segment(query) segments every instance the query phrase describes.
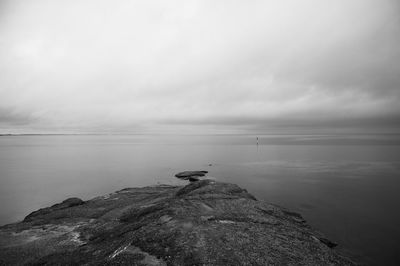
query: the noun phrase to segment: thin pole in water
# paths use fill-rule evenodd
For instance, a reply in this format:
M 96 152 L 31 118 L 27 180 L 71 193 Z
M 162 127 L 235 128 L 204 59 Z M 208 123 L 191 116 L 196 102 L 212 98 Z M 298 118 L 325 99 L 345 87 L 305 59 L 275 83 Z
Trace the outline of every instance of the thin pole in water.
M 257 145 L 258 146 L 259 145 L 259 141 L 258 137 L 256 137 Z

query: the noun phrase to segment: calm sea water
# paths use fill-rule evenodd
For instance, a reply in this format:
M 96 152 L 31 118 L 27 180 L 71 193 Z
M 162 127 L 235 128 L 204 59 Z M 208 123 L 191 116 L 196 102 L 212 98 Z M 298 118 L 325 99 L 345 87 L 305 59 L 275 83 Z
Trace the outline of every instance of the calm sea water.
M 173 177 L 175 173 L 185 170 L 208 170 L 210 175 L 218 180 L 235 183 L 247 189 L 258 198 L 302 213 L 311 225 L 338 243 L 340 251 L 371 265 L 400 265 L 400 135 L 341 135 L 337 136 L 319 135 L 274 135 L 258 136 L 260 145 L 256 145 L 255 136 L 246 135 L 226 136 L 153 136 L 135 135 L 131 136 L 61 135 L 43 135 L 39 136 L 0 136 L 0 225 L 20 220 L 29 213 L 39 208 L 51 205 L 73 196 L 87 199 L 127 187 L 152 185 L 157 183 L 180 184 L 185 183 Z

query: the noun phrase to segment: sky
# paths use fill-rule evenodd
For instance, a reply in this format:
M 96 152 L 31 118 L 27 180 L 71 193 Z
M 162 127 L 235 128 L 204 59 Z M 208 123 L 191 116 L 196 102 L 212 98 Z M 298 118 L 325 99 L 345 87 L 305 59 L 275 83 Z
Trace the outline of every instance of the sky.
M 0 133 L 177 133 L 286 133 L 303 132 L 314 133 L 367 132 L 400 133 L 400 2 L 396 0 L 262 0 L 241 1 L 233 0 L 150 0 L 142 1 L 68 0 L 0 0 Z

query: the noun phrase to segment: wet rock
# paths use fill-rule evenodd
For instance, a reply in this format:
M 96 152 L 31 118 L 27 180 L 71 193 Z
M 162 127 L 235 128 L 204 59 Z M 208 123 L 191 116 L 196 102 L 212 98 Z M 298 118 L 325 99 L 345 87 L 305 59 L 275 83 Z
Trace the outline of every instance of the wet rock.
M 318 239 L 320 240 L 320 241 L 330 248 L 333 248 L 337 246 L 338 244 L 333 242 L 328 239 L 322 237 Z
M 195 176 L 191 176 L 188 178 L 189 182 L 195 182 L 200 180 L 199 177 Z
M 200 180 L 181 187 L 163 185 L 139 188 L 129 188 L 84 202 L 70 199 L 59 204 L 31 213 L 23 222 L 0 227 L 0 265 L 196 265 L 355 265 L 352 261 L 342 256 L 329 247 L 331 242 L 310 227 L 299 214 L 255 199 L 250 193 L 236 185 L 208 180 Z
M 207 171 L 185 171 L 183 172 L 178 173 L 174 176 L 176 177 L 183 180 L 188 180 L 191 182 L 198 181 L 200 177 L 206 176 L 205 175 L 209 172 Z

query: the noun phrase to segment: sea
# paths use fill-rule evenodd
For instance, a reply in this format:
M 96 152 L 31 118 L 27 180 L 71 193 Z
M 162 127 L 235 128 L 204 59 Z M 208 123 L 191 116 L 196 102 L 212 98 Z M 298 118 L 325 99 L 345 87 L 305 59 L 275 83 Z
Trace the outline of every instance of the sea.
M 20 221 L 32 211 L 60 202 L 69 197 L 78 197 L 85 200 L 128 187 L 139 187 L 158 184 L 183 185 L 188 183 L 173 177 L 176 173 L 187 170 L 205 170 L 209 172 L 208 177 L 223 182 L 235 183 L 246 189 L 260 200 L 279 205 L 302 214 L 310 225 L 338 244 L 337 251 L 367 265 L 400 265 L 400 134 L 304 135 L 157 135 L 22 135 L 0 136 L 0 225 Z

